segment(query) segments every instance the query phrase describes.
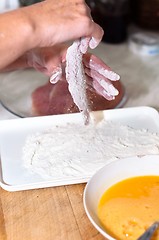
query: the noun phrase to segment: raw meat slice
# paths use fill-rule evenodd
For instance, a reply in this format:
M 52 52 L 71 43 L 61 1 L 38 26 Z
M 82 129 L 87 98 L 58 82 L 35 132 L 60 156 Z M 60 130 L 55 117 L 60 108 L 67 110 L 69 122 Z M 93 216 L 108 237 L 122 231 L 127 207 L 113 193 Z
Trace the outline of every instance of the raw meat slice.
M 67 80 L 63 79 L 58 82 L 59 83 L 53 84 L 51 84 L 48 79 L 48 83 L 35 89 L 32 94 L 32 112 L 33 116 L 39 116 L 50 115 L 63 114 L 79 112 L 78 108 L 73 101 L 72 97 L 68 89 L 68 85 Z M 107 100 L 96 92 L 93 92 L 88 89 L 87 90 L 87 97 L 90 105 L 89 106 L 92 111 L 111 109 L 115 108 L 121 101 L 123 99 L 124 93 L 124 89 L 121 83 L 121 81 L 117 81 L 112 84 L 119 90 L 119 94 L 114 100 L 110 101 Z

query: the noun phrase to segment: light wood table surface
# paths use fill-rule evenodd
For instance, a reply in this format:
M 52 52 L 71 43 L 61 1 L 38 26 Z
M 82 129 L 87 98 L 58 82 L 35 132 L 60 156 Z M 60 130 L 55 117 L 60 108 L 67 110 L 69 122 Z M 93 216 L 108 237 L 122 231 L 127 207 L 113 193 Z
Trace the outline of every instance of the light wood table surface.
M 92 225 L 86 215 L 83 206 L 83 192 L 85 184 L 74 185 L 66 186 L 42 189 L 16 192 L 8 192 L 0 188 L 0 240 L 105 240 Z M 126 44 L 116 45 L 110 45 L 102 43 L 96 51 L 94 52 L 99 56 L 119 74 L 124 85 L 129 99 L 124 107 L 144 105 L 150 106 L 159 109 L 159 55 L 155 57 L 141 57 L 131 53 Z M 15 118 L 17 117 L 8 112 L 0 105 L 0 120 Z
M 11 193 L 4 190 L 0 189 L 0 239 L 3 240 L 72 240 L 82 240 L 86 239 L 95 240 L 105 240 L 96 230 L 89 221 L 87 217 L 83 208 L 82 200 L 83 196 L 83 192 L 85 184 L 77 184 L 79 185 L 66 186 L 42 189 L 16 192 Z

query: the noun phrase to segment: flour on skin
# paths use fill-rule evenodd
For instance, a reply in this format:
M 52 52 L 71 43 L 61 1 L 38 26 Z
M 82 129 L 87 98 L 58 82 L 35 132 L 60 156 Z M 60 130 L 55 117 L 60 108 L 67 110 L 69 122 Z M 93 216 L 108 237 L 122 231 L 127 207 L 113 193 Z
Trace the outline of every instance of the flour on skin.
M 62 179 L 67 176 L 72 177 L 92 176 L 98 169 L 111 162 L 119 158 L 148 155 L 153 154 L 159 154 L 159 134 L 150 132 L 145 129 L 140 130 L 134 129 L 128 126 L 109 122 L 104 120 L 97 124 L 89 124 L 89 126 L 73 124 L 68 124 L 65 126 L 57 126 L 44 132 L 35 134 L 27 137 L 23 150 L 23 156 L 24 166 L 29 170 L 40 175 L 46 179 Z

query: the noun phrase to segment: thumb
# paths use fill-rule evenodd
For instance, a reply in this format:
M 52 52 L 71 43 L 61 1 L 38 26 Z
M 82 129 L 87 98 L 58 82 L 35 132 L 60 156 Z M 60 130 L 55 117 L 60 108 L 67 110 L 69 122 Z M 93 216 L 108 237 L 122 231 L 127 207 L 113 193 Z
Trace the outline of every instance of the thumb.
M 52 74 L 50 78 L 50 82 L 53 84 L 57 83 L 62 77 L 62 66 L 60 65 L 56 67 L 55 66 L 52 72 Z

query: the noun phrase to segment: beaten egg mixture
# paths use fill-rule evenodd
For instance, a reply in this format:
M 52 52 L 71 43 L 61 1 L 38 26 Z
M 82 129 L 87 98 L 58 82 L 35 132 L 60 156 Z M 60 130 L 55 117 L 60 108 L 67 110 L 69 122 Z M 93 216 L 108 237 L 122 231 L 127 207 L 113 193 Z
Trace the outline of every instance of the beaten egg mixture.
M 104 193 L 99 202 L 98 209 L 98 216 L 102 224 L 108 233 L 113 237 L 118 240 L 135 240 L 155 221 L 159 220 L 159 176 L 141 176 L 127 179 L 117 183 L 111 187 Z M 153 236 L 152 240 L 159 240 L 159 231 L 157 230 Z

